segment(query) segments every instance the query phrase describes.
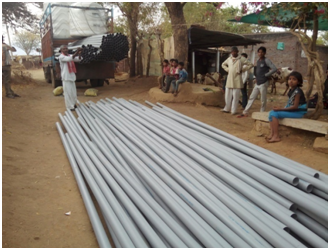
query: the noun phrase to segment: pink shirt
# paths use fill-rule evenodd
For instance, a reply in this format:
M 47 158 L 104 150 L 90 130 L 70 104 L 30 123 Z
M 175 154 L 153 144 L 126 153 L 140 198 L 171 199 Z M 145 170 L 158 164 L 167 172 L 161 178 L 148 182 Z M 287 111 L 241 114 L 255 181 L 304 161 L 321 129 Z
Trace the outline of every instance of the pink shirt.
M 165 67 L 163 67 L 163 74 L 166 75 L 170 75 L 170 69 L 171 69 L 169 65 Z
M 173 75 L 177 74 L 176 71 L 177 73 L 177 68 L 172 67 L 171 70 L 171 74 Z

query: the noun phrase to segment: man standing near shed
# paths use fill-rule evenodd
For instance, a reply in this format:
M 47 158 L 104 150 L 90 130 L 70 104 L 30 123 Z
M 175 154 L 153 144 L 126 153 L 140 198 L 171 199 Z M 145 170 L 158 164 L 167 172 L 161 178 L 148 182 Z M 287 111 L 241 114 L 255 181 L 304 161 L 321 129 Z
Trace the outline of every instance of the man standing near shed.
M 268 79 L 271 75 L 277 71 L 276 67 L 269 59 L 265 57 L 266 53 L 266 48 L 261 46 L 258 50 L 258 54 L 259 58 L 257 62 L 257 66 L 254 69 L 254 74 L 256 78 L 256 83 L 254 88 L 251 94 L 248 102 L 242 114 L 237 117 L 239 118 L 248 116 L 248 112 L 252 105 L 255 100 L 259 94 L 260 92 L 261 98 L 261 105 L 260 112 L 264 112 L 266 108 L 267 100 L 267 90 L 269 82 Z
M 229 114 L 231 108 L 231 112 L 234 116 L 237 110 L 240 94 L 243 87 L 242 72 L 246 71 L 252 68 L 253 64 L 244 57 L 238 55 L 238 48 L 234 46 L 231 50 L 231 55 L 224 63 L 223 61 L 222 67 L 228 74 L 226 83 L 225 98 L 226 105 L 222 111 Z
M 81 53 L 82 49 L 80 48 L 79 47 L 73 55 L 69 55 L 68 53 L 68 49 L 67 45 L 63 45 L 59 48 L 61 49 L 61 54 L 59 57 L 60 66 L 61 70 L 61 75 L 66 108 L 70 109 L 72 112 L 75 109 L 77 100 L 77 92 L 75 83 L 76 79 L 76 69 L 74 61 L 75 62 L 79 62 L 82 60 Z
M 4 38 L 2 35 L 2 69 L 3 79 L 5 87 L 6 95 L 7 98 L 11 98 L 20 97 L 18 94 L 14 93 L 14 92 L 11 88 L 11 58 L 9 54 L 9 51 L 16 52 L 16 49 L 4 43 Z

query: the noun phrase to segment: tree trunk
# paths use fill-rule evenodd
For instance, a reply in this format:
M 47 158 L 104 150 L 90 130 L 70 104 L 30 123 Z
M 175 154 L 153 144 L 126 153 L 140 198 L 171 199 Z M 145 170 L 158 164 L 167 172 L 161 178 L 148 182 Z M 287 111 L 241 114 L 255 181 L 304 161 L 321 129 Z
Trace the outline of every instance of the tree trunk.
M 131 31 L 130 36 L 130 46 L 131 44 L 130 51 L 129 63 L 130 69 L 130 77 L 134 77 L 135 75 L 135 71 L 136 49 L 136 45 L 137 43 L 136 38 L 136 34 L 132 34 L 134 33 Z
M 314 13 L 313 16 L 313 28 L 312 43 L 312 51 L 316 51 L 316 44 L 318 33 L 318 15 Z
M 184 62 L 187 68 L 188 58 L 188 43 L 187 28 L 185 19 L 183 11 L 184 3 L 176 2 L 165 2 L 165 4 L 168 10 L 170 16 L 173 32 L 174 44 L 175 53 L 174 55 L 177 60 Z
M 153 49 L 151 45 L 151 33 L 148 40 L 149 51 L 147 61 L 146 76 L 149 77 L 150 65 L 151 57 L 152 49 Z
M 311 113 L 304 117 L 317 120 L 321 116 L 323 109 L 323 94 L 325 78 L 325 74 L 320 60 L 318 52 L 313 51 L 313 42 L 307 35 L 300 31 L 296 32 L 291 30 L 291 33 L 298 37 L 307 58 L 308 62 L 308 88 L 305 94 L 306 99 L 308 102 L 313 89 L 314 83 L 315 83 L 317 89 L 318 97 L 318 101 L 315 110 Z M 304 37 L 307 42 L 307 46 L 302 42 Z
M 137 75 L 143 76 L 143 71 L 142 54 L 143 40 L 138 42 L 137 55 Z
M 161 35 L 159 35 L 158 38 L 158 46 L 159 50 L 160 62 L 161 71 L 162 73 L 163 64 L 162 64 L 165 59 L 164 52 L 164 40 L 161 39 Z

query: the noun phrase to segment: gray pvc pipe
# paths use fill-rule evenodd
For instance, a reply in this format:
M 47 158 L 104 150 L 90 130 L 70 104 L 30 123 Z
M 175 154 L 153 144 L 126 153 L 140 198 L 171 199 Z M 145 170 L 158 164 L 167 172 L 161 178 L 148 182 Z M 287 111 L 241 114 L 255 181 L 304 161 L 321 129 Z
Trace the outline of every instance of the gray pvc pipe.
M 266 186 L 278 192 L 283 193 L 283 182 L 268 173 L 248 163 L 244 163 L 240 158 L 233 157 L 236 155 L 241 156 L 235 153 L 235 151 L 221 145 L 216 144 L 212 141 L 208 141 L 204 138 L 196 137 L 195 135 L 188 132 L 184 130 L 177 128 L 185 138 L 194 142 L 198 145 L 206 150 L 210 151 L 211 153 L 219 158 L 224 160 L 241 171 L 246 172 L 243 174 L 234 169 L 230 168 L 226 168 L 226 169 L 245 181 L 247 183 L 248 183 L 287 208 L 290 209 L 294 206 L 292 202 L 284 198 L 273 191 L 264 187 Z M 252 179 L 246 176 L 245 174 L 249 175 L 263 184 L 263 185 L 257 183 Z M 226 155 L 221 153 L 226 151 Z M 212 146 L 207 146 L 208 143 Z M 162 119 L 159 116 L 158 119 Z
M 110 151 L 108 151 L 109 153 L 104 149 L 107 147 L 99 147 L 100 149 L 110 162 L 112 162 L 113 158 L 109 154 L 110 153 L 112 156 L 112 152 L 116 158 L 125 169 L 135 178 L 137 177 L 136 173 L 133 173 L 133 172 L 126 162 L 118 152 L 112 145 L 109 140 L 104 140 L 105 143 Z M 136 180 L 143 186 L 147 186 L 146 187 L 148 191 L 151 195 L 166 211 L 171 216 L 182 226 L 185 227 L 185 225 L 181 223 L 179 219 L 168 207 L 153 191 L 143 179 L 142 180 L 138 177 Z M 97 131 L 100 136 L 102 133 L 100 129 L 97 125 L 96 127 Z M 88 133 L 89 133 L 89 129 L 85 129 Z M 189 232 L 189 228 L 185 228 L 187 229 L 185 230 Z M 101 139 L 105 139 L 104 135 Z M 78 117 L 78 120 L 80 123 L 81 119 L 80 121 Z
M 275 214 L 273 215 L 285 223 L 288 223 L 291 228 L 297 233 L 303 235 L 310 244 L 320 246 L 326 247 L 327 244 L 320 238 L 312 232 L 303 227 L 302 227 L 295 221 L 289 218 L 285 217 L 284 218 L 282 214 L 279 214 L 277 209 L 276 208 L 275 210 L 273 206 L 268 206 L 269 205 L 268 204 L 260 201 L 260 206 L 267 206 L 269 211 Z M 200 157 L 196 157 L 197 153 L 195 152 L 191 154 L 188 154 L 196 160 L 196 161 L 200 161 Z M 237 189 L 241 189 L 240 192 L 244 193 L 246 190 L 239 185 L 239 186 L 234 187 Z M 225 178 L 226 175 L 223 172 L 217 176 L 221 178 Z M 204 166 L 210 167 L 213 163 L 205 163 L 204 161 Z M 150 124 L 146 123 L 145 124 L 145 120 L 141 120 L 140 122 L 147 126 Z M 220 169 L 219 168 L 216 170 L 211 170 L 216 172 L 213 173 L 219 174 L 217 173 Z M 166 140 L 171 140 L 171 138 L 165 137 L 163 138 Z M 236 182 L 235 182 L 231 182 L 231 185 L 235 186 Z M 149 129 L 154 129 L 154 127 L 149 125 Z M 253 199 L 260 198 L 258 197 L 250 197 Z M 174 145 L 178 146 L 177 142 Z M 249 193 L 244 194 L 249 196 Z M 231 179 L 227 179 L 228 182 Z M 156 133 L 159 132 L 157 129 Z M 146 119 L 146 117 L 143 118 Z M 203 162 L 200 163 L 203 164 Z
M 312 213 L 304 208 L 305 207 L 298 206 L 298 209 L 305 213 L 307 215 L 312 218 L 319 223 L 325 227 L 328 228 L 328 221 L 322 220 L 319 216 Z
M 151 203 L 151 196 L 144 191 L 141 186 L 136 184 L 136 182 L 130 182 L 134 187 L 134 189 L 129 186 L 126 181 L 126 185 L 122 184 L 123 180 L 118 173 L 110 165 L 106 163 L 106 161 L 103 157 L 99 155 L 99 159 L 103 161 L 108 170 L 116 179 L 120 183 L 127 193 L 130 193 L 130 197 L 133 198 L 134 202 L 140 204 L 139 208 L 145 211 L 145 215 L 147 215 L 152 222 L 152 218 L 158 218 L 152 210 L 146 210 L 148 207 L 139 196 L 135 191 L 136 189 L 139 193 L 143 195 L 143 199 L 147 200 Z M 153 202 L 154 210 L 158 212 L 162 217 L 171 222 L 170 224 L 180 236 L 186 240 L 190 241 L 189 245 L 192 247 L 201 247 L 195 243 L 189 235 L 185 233 L 185 231 L 180 228 L 175 221 L 173 221 L 170 216 L 166 216 L 166 212 L 161 209 L 157 203 Z M 120 164 L 114 159 L 112 159 L 112 164 L 119 170 L 120 170 L 122 175 L 131 181 L 131 177 L 127 177 L 128 173 L 123 172 Z M 166 229 L 166 225 L 162 225 L 160 228 L 164 236 L 167 233 L 162 230 Z M 172 235 L 168 235 L 169 241 L 172 241 L 172 244 L 178 245 L 170 239 L 176 237 Z M 153 223 L 156 225 L 161 225 L 160 221 Z M 106 154 L 107 150 L 103 153 Z M 95 148 L 91 148 L 95 150 Z M 150 216 L 153 215 L 153 217 Z
M 113 229 L 112 228 L 110 223 L 109 223 L 105 217 L 106 216 L 102 213 L 108 229 L 111 237 L 116 248 L 122 248 L 119 241 L 118 240 L 118 239 L 115 234 Z
M 152 152 L 151 150 L 135 140 L 133 140 L 130 134 L 125 133 L 125 137 L 126 136 L 137 146 L 152 159 L 164 169 L 159 168 L 155 173 L 159 175 L 157 171 L 161 171 L 161 175 L 168 176 L 166 172 L 169 174 L 184 187 L 193 195 L 205 206 L 215 215 L 234 231 L 241 237 L 250 244 L 254 247 L 271 247 L 266 241 L 262 242 L 263 240 L 259 235 L 255 234 L 253 230 L 238 217 L 225 206 L 220 202 L 218 202 L 217 198 L 210 193 L 192 177 L 187 174 L 186 172 L 182 179 L 182 173 L 180 174 L 172 168 L 177 163 L 173 161 L 172 162 L 170 157 L 165 157 L 168 162 L 164 161 Z M 162 152 L 161 150 L 157 150 L 157 145 L 152 145 L 153 149 L 158 151 L 158 155 L 166 154 L 166 152 Z M 119 125 L 119 127 L 117 121 L 114 125 L 120 132 L 123 124 Z M 199 187 L 200 191 L 194 188 L 195 185 Z M 150 169 L 154 170 L 157 165 Z M 205 194 L 212 196 L 208 198 Z M 192 186 L 190 185 L 190 181 L 194 185 Z M 187 183 L 187 178 L 189 178 L 189 182 Z M 216 210 L 214 206 L 218 206 Z
M 204 138 L 206 138 L 205 136 Z
M 272 174 L 272 175 L 277 177 L 295 186 L 298 185 L 299 180 L 296 176 L 292 175 L 289 174 L 285 172 L 275 168 L 269 165 L 256 160 L 244 154 L 238 152 L 234 150 L 231 150 L 231 154 L 232 153 L 249 162 L 257 167 L 262 169 L 267 172 Z M 145 102 L 153 107 L 157 108 L 156 106 L 151 103 L 147 101 L 145 101 Z M 144 105 L 139 104 L 142 106 Z M 187 127 L 184 128 L 187 129 Z M 210 137 L 209 137 L 210 139 L 212 138 Z
M 282 162 L 290 163 L 292 167 L 296 168 L 298 170 L 307 172 L 316 177 L 320 175 L 323 175 L 325 179 L 327 176 L 321 172 L 306 166 L 297 162 L 292 161 L 292 160 L 277 154 L 267 150 L 248 142 L 231 135 L 225 132 L 208 125 L 197 120 L 184 115 L 157 102 L 157 105 L 184 119 L 189 121 L 205 129 L 213 132 L 217 134 L 233 140 L 233 141 L 251 148 L 266 155 L 271 156 L 271 157 L 281 161 Z
M 323 192 L 324 191 L 318 190 L 320 189 L 313 188 L 312 193 L 324 199 L 328 200 L 328 194 Z
M 122 247 L 131 247 L 131 248 L 135 247 L 133 243 L 120 223 L 118 219 L 112 210 L 109 204 L 105 198 L 102 192 L 91 175 L 88 171 L 87 167 L 84 162 L 81 158 L 78 152 L 75 148 L 68 135 L 67 136 L 68 144 L 69 144 L 74 156 L 78 163 L 81 170 L 82 170 L 83 174 L 97 201 L 104 213 L 108 221 L 112 221 L 111 222 L 114 226 L 113 228 L 116 236 L 120 243 Z
M 297 189 L 298 187 L 301 191 L 302 190 L 307 193 L 311 193 L 313 189 L 313 186 L 309 183 L 303 180 L 299 180 L 299 182 L 297 186 Z
M 328 229 L 320 224 L 310 217 L 302 212 L 298 210 L 296 212 L 297 216 L 297 220 L 322 238 L 326 241 L 328 241 Z
M 273 181 L 277 182 L 279 185 L 279 190 L 275 185 L 275 190 L 273 185 L 273 189 L 290 199 L 298 203 L 299 204 L 305 203 L 310 204 L 314 204 L 309 201 L 311 197 L 307 196 L 296 189 L 284 183 L 282 184 L 272 177 Z M 203 146 L 207 148 L 207 144 L 209 143 L 211 146 L 211 151 L 213 147 L 214 148 L 220 149 L 219 151 L 222 151 L 226 149 L 221 150 L 221 149 L 221 146 L 218 146 L 211 141 L 212 142 L 206 142 L 204 138 L 198 138 L 193 135 L 188 133 L 186 130 L 185 134 L 183 130 L 180 134 L 184 134 L 186 138 L 191 140 L 195 137 L 198 142 L 202 143 Z M 302 190 L 310 191 L 311 185 L 306 184 L 306 187 L 302 186 Z M 313 201 L 319 203 L 321 209 L 324 205 L 318 200 L 313 199 Z M 235 154 L 233 150 L 226 148 L 227 154 L 231 153 Z M 295 205 L 290 204 L 293 205 L 289 208 L 293 210 L 295 209 Z M 254 167 L 250 167 L 248 171 L 249 173 L 249 171 L 254 169 Z M 270 183 L 269 181 L 268 186 L 272 187 L 271 182 Z M 160 116 L 156 119 L 160 120 Z M 303 186 L 304 182 L 305 181 L 301 181 L 302 183 Z M 285 206 L 285 203 L 280 203 Z M 175 130 L 180 131 L 178 128 Z M 290 190 L 290 192 L 286 191 Z M 169 122 L 166 123 L 170 124 Z M 260 180 L 263 181 L 263 179 Z M 281 200 L 278 201 L 281 202 Z M 267 186 L 267 181 L 266 184 Z
M 288 247 L 293 245 L 284 242 L 286 241 L 282 238 L 275 238 L 276 233 L 273 231 L 267 235 L 268 227 L 264 227 L 257 232 L 264 236 L 268 236 L 267 240 L 273 243 L 274 246 L 279 247 Z M 242 213 L 238 213 L 243 211 L 243 215 L 245 207 L 241 207 L 242 211 L 237 207 L 240 207 L 239 203 L 230 203 L 231 198 L 224 194 L 227 192 L 218 191 L 216 187 L 212 186 L 209 190 L 214 192 L 214 194 L 223 197 L 222 195 L 226 196 L 222 199 L 227 205 L 231 204 L 230 208 L 234 211 L 242 216 Z M 138 137 L 140 135 L 141 140 L 145 137 L 145 144 L 150 144 L 149 148 L 154 149 L 158 147 L 158 144 L 152 143 L 153 139 L 143 132 L 138 130 L 137 126 L 134 131 Z M 258 217 L 254 218 L 253 214 L 245 214 L 244 219 L 255 225 L 256 221 L 258 221 Z M 158 155 L 163 156 L 164 160 L 171 158 L 171 155 L 166 154 L 167 149 L 162 151 L 158 151 Z M 175 156 L 174 158 L 182 167 L 188 166 L 188 165 L 180 164 L 180 158 Z M 201 181 L 204 180 L 202 176 L 196 172 L 198 175 L 193 175 Z M 205 179 L 204 185 L 207 186 L 209 179 Z M 126 120 L 125 123 L 121 123 L 121 126 L 125 126 L 128 122 Z M 185 172 L 179 171 L 186 176 L 184 178 L 188 178 Z M 193 165 L 189 164 L 189 168 L 187 167 L 187 172 Z M 212 200 L 216 201 L 217 199 L 213 195 Z M 198 186 L 198 181 L 193 184 Z M 299 247 L 305 247 L 301 244 L 299 244 Z M 172 151 L 171 154 L 175 154 L 175 151 Z M 261 225 L 258 223 L 257 228 Z M 288 238 L 290 236 L 287 234 Z M 260 213 L 257 214 L 260 216 Z M 162 146 L 166 147 L 165 145 Z
M 111 187 L 112 185 L 113 190 L 116 190 L 117 196 L 121 198 L 124 202 L 125 206 L 135 219 L 138 218 L 137 223 L 141 226 L 139 227 L 143 229 L 150 226 L 144 222 L 143 217 L 140 216 L 133 210 L 129 208 L 134 207 L 133 203 L 128 199 L 123 199 L 127 196 L 120 190 L 122 189 L 118 189 L 118 185 L 116 185 L 115 181 L 107 171 L 109 171 L 102 168 L 99 168 L 99 170 L 107 181 L 107 182 Z M 111 166 L 104 156 L 100 154 L 100 153 L 92 144 L 90 147 L 104 165 L 107 169 L 111 168 Z M 148 231 L 152 228 L 144 230 L 145 234 L 145 235 L 149 235 L 148 240 L 153 243 L 154 248 L 155 247 L 161 243 L 154 241 L 158 238 L 156 236 Z M 175 246 L 186 246 L 175 241 L 176 235 L 171 235 L 168 233 L 163 231 L 163 234 L 167 235 L 167 239 L 168 238 L 172 239 L 171 243 Z M 101 145 L 98 139 L 94 138 L 97 144 Z M 153 213 L 149 208 L 148 213 L 151 214 L 155 215 L 155 213 Z M 161 224 L 159 220 L 155 225 Z M 162 227 L 167 228 L 163 223 Z M 119 165 L 119 162 L 115 163 Z M 92 136 L 95 137 L 95 135 Z M 102 148 L 104 147 L 99 147 Z M 142 218 L 142 223 L 141 221 Z
M 178 214 L 185 224 L 190 225 L 189 228 L 194 231 L 195 236 L 199 238 L 202 243 L 208 247 L 213 240 L 206 235 L 200 235 L 201 231 L 197 229 L 200 227 L 196 225 L 194 219 L 196 219 L 201 226 L 209 233 L 214 236 L 211 229 L 204 221 L 200 219 L 198 215 L 194 214 L 196 212 L 191 212 L 191 208 L 185 203 L 180 199 L 174 198 L 177 196 L 173 194 L 171 199 L 166 195 L 160 189 L 159 183 L 163 183 L 159 179 L 157 183 L 152 181 L 153 177 L 150 176 L 150 178 L 145 178 L 148 184 L 153 187 L 157 194 L 168 203 L 172 210 L 177 214 Z M 126 158 L 137 171 L 144 177 L 149 173 L 141 170 L 144 167 L 147 171 L 151 171 L 147 168 L 146 168 L 138 158 L 132 158 L 133 154 L 132 156 Z M 215 236 L 217 240 L 221 242 L 222 246 L 226 247 L 230 247 L 230 245 L 224 241 L 220 235 L 216 234 Z M 114 145 L 123 153 L 124 148 L 118 144 L 120 141 L 113 140 Z M 173 199 L 180 203 L 180 204 L 184 209 L 178 207 L 173 203 Z M 166 192 L 172 193 L 173 191 L 169 189 L 166 185 L 160 185 L 168 191 Z M 104 132 L 107 132 L 103 127 L 100 121 L 97 118 L 96 121 L 100 125 Z M 194 216 L 189 219 L 187 218 L 187 213 Z M 125 151 L 126 152 L 122 154 L 125 158 L 129 151 Z M 212 246 L 219 245 L 215 241 Z M 137 164 L 140 166 L 135 166 Z M 205 239 L 208 237 L 208 240 Z M 134 161 L 131 160 L 134 159 Z
M 310 210 L 320 214 L 326 221 L 328 217 L 328 215 L 324 210 L 320 209 L 312 204 L 307 202 L 303 199 L 301 199 L 295 195 L 291 195 L 293 194 L 290 192 L 285 192 L 285 189 L 283 194 L 283 191 L 281 195 L 288 196 L 287 198 L 292 199 L 295 203 L 300 204 L 303 206 L 305 206 L 310 209 Z M 241 167 L 241 169 L 246 171 L 247 174 L 248 172 L 256 177 L 255 172 L 250 171 L 250 168 L 242 168 L 243 167 L 241 165 L 237 165 L 235 166 Z M 217 152 L 212 148 L 210 148 L 209 151 L 212 151 L 213 154 L 217 154 L 219 157 L 219 152 Z M 286 185 L 287 188 L 291 188 L 293 191 L 293 187 Z M 205 147 L 205 145 L 200 143 L 199 145 Z M 311 177 L 310 178 L 315 180 L 318 181 L 315 178 Z M 255 168 L 256 167 L 252 166 L 251 169 Z M 273 183 L 269 182 L 269 186 L 270 185 Z M 223 157 L 226 157 L 226 155 L 223 155 Z M 287 183 L 283 183 L 284 186 Z M 281 188 L 281 186 L 277 187 L 280 188 Z M 171 130 L 170 132 L 167 133 L 171 133 Z M 221 147 L 221 145 L 218 146 Z M 235 159 L 236 161 L 238 160 L 236 159 Z M 164 114 L 167 115 L 169 114 Z
M 165 128 L 161 128 L 160 125 L 149 117 L 142 113 L 139 113 L 140 117 L 143 117 L 145 121 L 147 121 L 154 125 L 156 127 L 158 127 L 168 134 L 177 139 L 176 143 L 181 142 L 190 148 L 190 150 L 194 150 L 194 152 L 198 152 L 205 157 L 211 162 L 212 162 L 212 166 L 215 166 L 211 169 L 219 169 L 219 165 L 222 168 L 227 167 L 226 169 L 222 169 L 228 173 L 228 169 L 233 172 L 241 178 L 245 181 L 245 183 L 241 181 L 242 185 L 246 185 L 246 180 L 250 185 L 260 186 L 259 187 L 260 189 L 264 189 L 266 188 L 262 185 L 256 182 L 251 178 L 245 175 L 238 170 L 234 169 L 227 163 L 209 153 L 205 150 L 192 143 L 178 134 L 174 133 L 169 129 Z M 288 210 L 284 209 L 284 207 L 275 202 L 271 199 L 266 196 L 264 196 L 264 200 L 265 199 L 274 206 L 281 210 L 283 212 L 290 216 L 292 215 L 292 212 Z M 132 109 L 133 113 L 136 113 L 136 110 Z M 210 163 L 206 164 L 206 165 L 210 166 Z M 251 187 L 252 189 L 252 186 L 248 186 Z M 127 111 L 122 111 L 125 112 Z
M 90 159 L 86 156 L 83 156 L 90 166 L 93 166 L 92 159 L 100 172 L 98 172 L 95 167 L 92 173 L 99 177 L 98 180 L 99 185 L 105 183 L 105 181 L 100 179 L 102 172 L 103 177 L 107 178 L 108 182 L 114 190 L 116 190 L 124 203 L 127 205 L 126 207 L 134 217 L 137 223 L 139 223 L 140 227 L 144 232 L 145 236 L 147 236 L 149 241 L 155 247 L 165 247 L 165 245 L 151 228 L 149 224 L 145 220 L 144 218 L 138 211 L 128 198 L 124 199 L 126 197 L 124 192 L 120 193 L 120 189 L 121 190 L 109 173 L 103 166 L 101 162 L 98 159 L 92 152 L 91 148 L 95 150 L 95 146 L 93 144 L 85 145 L 84 143 L 77 133 L 74 133 L 75 131 L 68 128 L 71 132 L 75 134 L 76 138 L 73 138 L 74 141 L 78 139 L 87 153 L 91 160 Z M 140 239 L 139 234 L 132 225 L 128 224 L 126 228 L 125 226 L 126 231 L 135 233 L 135 237 Z M 125 214 L 122 209 L 116 212 L 121 215 L 124 219 L 128 220 L 126 213 Z M 118 202 L 111 197 L 107 199 L 113 199 L 111 204 L 113 208 L 116 204 L 116 206 L 120 206 Z M 136 241 L 141 245 L 147 246 L 144 241 Z M 179 244 L 175 246 L 186 247 L 186 244 Z M 177 237 L 174 233 L 170 236 L 174 239 Z M 113 193 L 109 190 L 106 194 Z M 80 146 L 77 141 L 76 146 L 78 147 Z M 103 157 L 99 153 L 99 157 Z
M 274 222 L 279 228 L 284 229 L 288 230 L 287 229 L 287 227 L 259 209 L 256 212 L 255 209 L 257 207 L 253 207 L 252 210 L 256 216 L 260 217 L 264 221 L 268 221 L 267 218 L 262 218 L 263 215 L 269 216 L 270 220 L 267 225 L 272 225 Z M 285 232 L 280 230 L 279 233 L 281 236 L 292 242 L 292 244 L 296 247 L 306 247 L 291 236 Z M 215 192 L 215 195 L 221 193 L 227 194 L 226 193 L 230 194 L 230 197 L 234 197 L 237 193 L 229 193 L 232 191 L 230 190 L 217 191 L 214 187 L 214 186 L 209 190 Z M 188 166 L 190 167 L 186 167 L 187 171 L 191 170 L 191 168 L 194 168 L 194 164 L 191 160 L 187 162 L 186 161 L 187 165 L 181 165 L 184 166 Z M 198 172 L 196 177 L 200 179 L 203 175 L 207 174 L 204 170 L 199 173 Z M 133 127 L 139 127 L 140 129 L 144 129 L 144 132 L 148 132 L 144 127 L 140 127 L 140 124 L 136 123 L 134 123 Z M 173 150 L 169 149 L 171 148 L 167 148 L 171 153 L 175 155 L 176 153 L 181 151 Z M 183 155 L 177 155 L 176 159 L 186 158 L 189 159 L 182 154 Z M 207 180 L 212 182 L 212 180 L 213 176 L 206 176 Z M 148 140 L 149 141 L 158 140 L 156 139 L 158 138 L 153 136 L 152 139 Z M 133 119 L 129 116 L 125 116 L 125 114 L 121 114 L 123 115 L 129 120 Z M 241 195 L 238 201 L 240 203 L 242 202 L 241 197 L 242 199 Z M 138 135 L 142 132 L 137 132 L 137 136 Z M 228 199 L 223 200 L 227 202 L 230 198 Z M 251 203 L 250 207 L 247 205 L 244 205 L 249 208 L 251 207 Z M 219 184 L 217 180 L 216 179 L 216 184 Z M 159 144 L 161 144 L 161 141 L 158 141 Z M 166 144 L 162 146 L 166 147 Z M 260 214 L 261 211 L 264 214 Z M 262 232 L 258 232 L 262 234 L 264 233 Z M 278 245 L 278 243 L 274 245 Z M 156 146 L 157 144 L 153 145 Z M 243 201 L 247 202 L 246 200 Z M 127 122 L 124 123 L 127 124 Z M 165 143 L 165 141 L 162 142 Z M 279 241 L 281 240 L 276 240 Z
M 67 155 L 78 186 L 86 208 L 88 214 L 98 243 L 101 248 L 112 248 L 104 229 L 93 202 L 89 193 L 87 187 L 78 167 L 64 134 L 60 125 L 57 121 L 56 126 L 58 131 Z
M 65 118 L 62 122 L 69 133 L 68 133 L 71 139 L 80 153 L 81 157 L 84 161 L 88 167 L 89 172 L 92 176 L 93 180 L 97 180 L 97 184 L 104 195 L 104 196 L 109 203 L 114 213 L 114 218 L 118 218 L 118 224 L 122 225 L 124 229 L 127 234 L 127 240 L 130 238 L 134 244 L 143 247 L 148 247 L 144 240 L 136 229 L 136 228 L 131 226 L 127 215 L 122 209 L 117 199 L 113 194 L 111 190 L 102 177 L 95 167 L 95 166 L 88 156 L 84 152 L 83 147 L 84 143 L 80 144 L 76 138 L 80 138 L 79 134 L 74 130 L 70 126 L 70 125 L 66 123 Z M 124 246 L 123 242 L 119 241 L 121 245 Z M 119 240 L 119 237 L 116 233 L 116 235 Z M 81 138 L 81 143 L 83 140 Z

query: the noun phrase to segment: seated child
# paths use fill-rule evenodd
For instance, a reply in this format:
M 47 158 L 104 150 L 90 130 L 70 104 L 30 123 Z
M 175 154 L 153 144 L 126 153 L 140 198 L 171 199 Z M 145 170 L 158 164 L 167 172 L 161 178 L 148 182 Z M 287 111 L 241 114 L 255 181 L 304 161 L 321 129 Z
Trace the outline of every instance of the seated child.
M 266 138 L 267 142 L 271 143 L 280 141 L 279 133 L 278 131 L 279 123 L 278 119 L 287 118 L 302 118 L 306 114 L 307 110 L 306 100 L 304 93 L 301 89 L 303 82 L 303 76 L 298 72 L 294 71 L 288 75 L 287 81 L 290 87 L 290 90 L 288 94 L 289 99 L 285 108 L 280 108 L 274 107 L 272 111 L 270 111 L 269 115 L 270 127 L 271 131 L 270 135 Z
M 172 94 L 173 92 L 174 96 L 177 96 L 178 92 L 178 88 L 180 83 L 183 83 L 187 81 L 188 75 L 187 71 L 184 68 L 184 63 L 182 62 L 181 61 L 178 65 L 178 70 L 175 75 L 176 75 L 176 80 L 172 80 L 172 85 L 173 89 Z
M 163 62 L 163 72 L 162 76 L 158 77 L 159 87 L 159 89 L 162 89 L 164 87 L 164 83 L 167 75 L 168 77 L 170 74 L 170 68 L 169 61 L 165 59 Z
M 170 70 L 170 74 L 166 76 L 165 85 L 162 89 L 163 92 L 166 93 L 169 91 L 171 84 L 172 81 L 176 79 L 175 76 L 175 75 L 177 68 L 178 64 L 178 60 L 176 59 L 171 59 L 170 62 L 171 65 Z

